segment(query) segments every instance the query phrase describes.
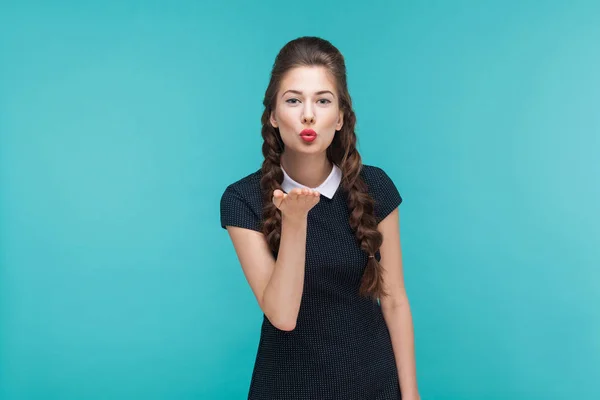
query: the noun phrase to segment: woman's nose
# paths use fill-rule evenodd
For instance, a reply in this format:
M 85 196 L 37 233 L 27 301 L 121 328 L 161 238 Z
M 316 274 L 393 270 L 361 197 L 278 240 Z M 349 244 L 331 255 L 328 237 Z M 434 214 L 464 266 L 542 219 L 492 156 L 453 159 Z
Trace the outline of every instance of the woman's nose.
M 303 121 L 303 123 L 314 123 L 314 116 L 311 114 L 304 114 L 302 119 Z
M 309 123 L 313 123 L 314 121 L 314 114 L 311 103 L 307 101 L 303 108 L 303 110 L 302 119 L 304 124 Z

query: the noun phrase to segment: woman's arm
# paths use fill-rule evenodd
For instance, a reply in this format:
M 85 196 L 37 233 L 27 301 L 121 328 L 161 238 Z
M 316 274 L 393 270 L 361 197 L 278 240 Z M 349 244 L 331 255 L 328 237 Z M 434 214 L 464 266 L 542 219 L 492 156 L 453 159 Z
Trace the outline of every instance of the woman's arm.
M 383 268 L 384 287 L 389 296 L 380 298 L 382 310 L 391 338 L 395 356 L 403 400 L 416 400 L 420 399 L 417 386 L 413 323 L 410 307 L 404 284 L 402 265 L 402 257 L 399 228 L 399 210 L 397 208 L 379 223 L 378 229 L 382 234 L 384 238 L 380 251 L 381 258 L 380 262 Z
M 279 329 L 288 331 L 295 329 L 300 306 L 304 282 L 307 235 L 308 213 L 320 200 L 320 193 L 314 190 L 294 188 L 287 194 L 280 190 L 274 190 L 273 203 L 281 210 L 282 217 L 281 226 L 281 234 L 277 260 L 275 260 L 264 235 L 260 232 L 249 229 L 227 226 L 229 233 L 245 275 L 262 310 L 272 324 Z
M 273 315 L 277 315 L 281 330 L 294 330 L 300 306 L 304 283 L 307 231 L 307 217 L 296 219 L 287 219 L 284 213 L 282 217 L 282 223 L 280 245 L 278 256 L 272 275 L 264 291 L 263 300 L 265 307 L 271 311 Z
M 261 309 L 273 325 L 279 329 L 288 331 L 295 329 L 303 288 L 305 269 L 305 257 L 307 226 L 307 218 L 289 219 L 282 215 L 282 223 L 280 245 L 277 261 L 273 256 L 264 235 L 259 232 L 243 228 L 228 226 L 228 231 L 244 273 Z

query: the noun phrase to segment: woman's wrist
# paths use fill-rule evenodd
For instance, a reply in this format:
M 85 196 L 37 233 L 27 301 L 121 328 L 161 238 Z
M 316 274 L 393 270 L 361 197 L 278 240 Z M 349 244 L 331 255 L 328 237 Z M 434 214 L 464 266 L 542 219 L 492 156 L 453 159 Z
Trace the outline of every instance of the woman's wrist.
M 282 224 L 284 221 L 288 224 L 299 225 L 304 225 L 308 222 L 307 221 L 308 214 L 296 215 L 293 214 L 289 215 L 282 213 Z

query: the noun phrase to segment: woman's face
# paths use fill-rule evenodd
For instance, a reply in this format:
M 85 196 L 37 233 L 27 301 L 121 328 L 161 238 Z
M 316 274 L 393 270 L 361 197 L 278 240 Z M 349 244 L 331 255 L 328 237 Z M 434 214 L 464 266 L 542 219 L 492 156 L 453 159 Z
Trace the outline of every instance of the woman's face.
M 282 80 L 277 94 L 275 110 L 271 113 L 270 121 L 274 128 L 279 128 L 280 134 L 285 146 L 285 151 L 289 150 L 306 153 L 313 153 L 324 152 L 332 142 L 336 130 L 341 130 L 343 123 L 343 113 L 339 107 L 339 99 L 334 80 L 324 67 L 297 67 L 287 72 Z M 300 134 L 306 128 L 314 130 L 317 134 L 315 139 L 311 142 L 303 140 Z

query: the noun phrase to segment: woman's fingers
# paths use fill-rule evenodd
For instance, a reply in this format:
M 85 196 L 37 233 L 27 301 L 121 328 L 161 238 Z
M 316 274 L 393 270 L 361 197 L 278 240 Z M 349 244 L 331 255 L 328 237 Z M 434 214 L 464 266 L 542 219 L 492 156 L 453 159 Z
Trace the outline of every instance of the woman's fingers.
M 276 207 L 282 211 L 293 213 L 299 213 L 301 214 L 307 212 L 319 202 L 320 198 L 320 194 L 318 191 L 306 188 L 294 188 L 287 194 L 279 189 L 274 190 L 273 195 L 273 202 L 276 206 Z

